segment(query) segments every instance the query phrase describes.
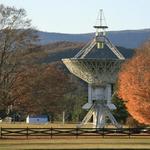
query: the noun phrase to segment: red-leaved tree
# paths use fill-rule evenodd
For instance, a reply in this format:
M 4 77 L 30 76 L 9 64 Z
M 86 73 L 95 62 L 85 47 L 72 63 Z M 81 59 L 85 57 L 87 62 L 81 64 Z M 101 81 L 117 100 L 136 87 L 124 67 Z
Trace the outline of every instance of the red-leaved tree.
M 131 59 L 125 62 L 123 65 L 119 74 L 119 76 L 118 83 L 119 81 L 118 95 L 126 102 L 126 106 L 128 110 L 128 111 L 132 116 L 135 119 L 140 123 L 146 124 L 149 125 L 150 123 L 150 42 L 148 42 L 141 47 L 142 48 L 137 49 L 135 56 Z

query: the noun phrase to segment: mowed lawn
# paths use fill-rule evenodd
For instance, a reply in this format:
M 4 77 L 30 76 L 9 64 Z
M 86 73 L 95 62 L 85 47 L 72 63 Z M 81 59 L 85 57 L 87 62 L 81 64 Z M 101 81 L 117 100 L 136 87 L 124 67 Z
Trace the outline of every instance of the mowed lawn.
M 63 150 L 70 149 L 80 149 L 78 150 L 84 149 L 93 150 L 91 149 L 114 150 L 128 150 L 132 149 L 137 150 L 143 150 L 147 149 L 150 150 L 150 137 L 142 137 L 144 136 L 132 137 L 132 135 L 130 140 L 128 136 L 112 137 L 104 137 L 104 138 L 100 136 L 94 137 L 85 137 L 79 136 L 77 140 L 76 137 L 72 136 L 74 137 L 56 137 L 44 139 L 31 139 L 33 138 L 26 139 L 19 139 L 19 137 L 16 139 L 0 139 L 0 150 L 26 150 L 24 149 L 31 150 L 35 150 L 54 149 L 65 149 Z M 19 123 L 11 124 L 0 123 L 0 127 L 5 128 L 23 128 L 27 127 L 32 128 L 47 128 L 51 127 L 58 128 L 75 128 L 77 124 L 67 124 L 57 123 L 53 124 L 49 123 L 50 124 L 39 125 L 35 124 L 31 125 L 23 123 Z M 90 124 L 89 127 L 91 126 Z
M 0 123 L 0 129 L 1 127 L 4 128 L 28 128 L 26 127 L 31 128 L 52 128 L 50 127 L 57 128 L 76 128 L 76 124 L 75 123 L 73 124 L 69 123 L 71 124 L 68 123 L 64 124 L 59 122 L 57 123 L 52 123 L 38 124 L 28 124 L 24 122 L 18 122 L 20 123 L 16 122 L 14 123 Z M 88 127 L 93 127 L 90 125 L 88 125 Z
M 104 149 L 102 150 L 109 149 L 117 150 L 127 149 L 125 150 L 130 149 L 139 150 L 150 149 L 150 139 L 148 138 L 133 138 L 129 139 L 125 138 L 117 138 L 113 137 L 101 138 L 98 137 L 94 138 L 85 138 L 81 137 L 83 138 L 73 139 L 75 138 L 59 139 L 37 139 L 19 140 L 0 140 L 0 150 L 24 150 L 26 149 L 31 150 L 38 149 L 42 150 L 47 149 L 81 149 Z

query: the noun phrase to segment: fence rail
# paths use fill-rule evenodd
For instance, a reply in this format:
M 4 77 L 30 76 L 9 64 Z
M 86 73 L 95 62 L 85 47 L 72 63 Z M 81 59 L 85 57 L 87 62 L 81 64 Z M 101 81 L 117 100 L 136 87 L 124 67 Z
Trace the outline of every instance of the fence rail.
M 0 128 L 0 138 L 14 137 L 18 137 L 19 136 L 28 138 L 31 137 L 48 137 L 52 138 L 58 136 L 74 136 L 77 138 L 81 136 L 103 136 L 101 137 L 110 136 L 128 136 L 129 138 L 132 136 L 150 136 L 150 128 L 122 128 L 118 129 L 114 128 Z

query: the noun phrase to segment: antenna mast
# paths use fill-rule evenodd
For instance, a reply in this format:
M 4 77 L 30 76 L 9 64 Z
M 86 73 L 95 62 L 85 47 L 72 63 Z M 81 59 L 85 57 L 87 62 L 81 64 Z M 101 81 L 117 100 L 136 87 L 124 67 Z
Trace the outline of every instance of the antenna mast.
M 103 11 L 104 10 L 100 9 L 97 19 L 96 24 L 94 27 L 96 29 L 96 33 L 94 39 L 91 41 L 86 45 L 82 49 L 82 50 L 77 53 L 74 57 L 75 58 L 83 58 L 93 49 L 96 44 L 98 50 L 99 49 L 103 49 L 105 44 L 106 45 L 108 46 L 111 51 L 115 54 L 118 59 L 120 59 L 124 60 L 125 58 L 115 46 L 116 45 L 113 45 L 109 39 L 105 36 L 106 34 L 105 28 L 106 29 L 109 27 L 106 25 L 103 25 L 103 21 L 106 24 L 106 22 Z
M 96 22 L 96 25 L 94 27 L 96 30 L 96 36 L 103 35 L 105 35 L 106 31 L 104 30 L 108 28 L 108 26 L 106 25 L 103 25 L 103 22 L 106 24 L 106 21 L 104 16 L 103 9 L 100 9 L 98 15 Z

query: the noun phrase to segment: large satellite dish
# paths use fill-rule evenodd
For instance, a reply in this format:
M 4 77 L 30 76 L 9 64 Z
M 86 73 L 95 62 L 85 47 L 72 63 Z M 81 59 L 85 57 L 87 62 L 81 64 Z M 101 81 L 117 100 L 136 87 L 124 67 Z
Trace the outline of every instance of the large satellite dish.
M 78 126 L 79 127 L 80 127 L 85 124 L 93 117 L 93 126 L 97 128 L 101 128 L 105 127 L 106 123 L 106 119 L 110 119 L 111 123 L 118 128 L 122 127 L 118 124 L 118 123 L 114 117 L 111 112 L 112 110 L 116 109 L 116 107 L 112 102 L 111 100 L 112 96 L 112 85 L 115 83 L 117 76 L 119 70 L 121 65 L 125 58 L 120 52 L 111 42 L 105 35 L 106 31 L 104 30 L 108 28 L 109 27 L 103 25 L 104 17 L 103 12 L 101 9 L 98 18 L 99 24 L 94 26 L 96 30 L 96 32 L 95 36 L 92 41 L 91 41 L 72 58 L 70 58 L 62 59 L 63 62 L 69 70 L 72 73 L 83 80 L 88 83 L 88 103 L 86 103 L 83 107 L 83 109 L 87 109 L 88 111 L 87 115 L 86 115 L 82 121 Z M 100 53 L 99 57 L 97 54 L 95 56 L 91 53 L 95 51 Z M 106 55 L 103 54 L 106 53 Z

